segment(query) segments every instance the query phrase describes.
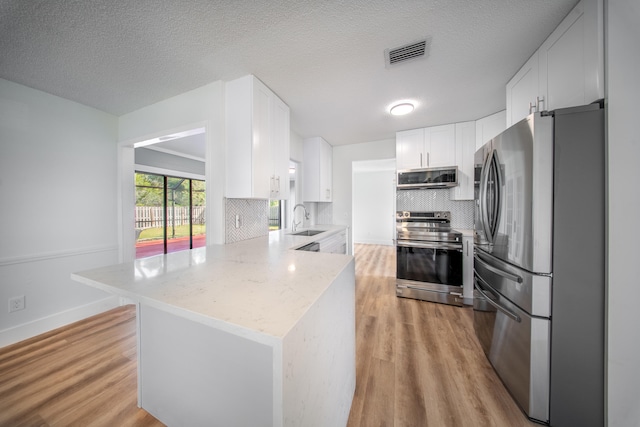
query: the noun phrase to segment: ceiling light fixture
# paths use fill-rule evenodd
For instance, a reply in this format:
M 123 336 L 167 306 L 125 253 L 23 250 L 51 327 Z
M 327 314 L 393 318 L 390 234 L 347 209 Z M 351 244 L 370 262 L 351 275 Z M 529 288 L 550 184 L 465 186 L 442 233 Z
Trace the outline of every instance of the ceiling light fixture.
M 389 110 L 390 114 L 395 115 L 404 115 L 410 113 L 414 110 L 414 105 L 411 103 L 406 102 L 402 102 L 394 105 Z

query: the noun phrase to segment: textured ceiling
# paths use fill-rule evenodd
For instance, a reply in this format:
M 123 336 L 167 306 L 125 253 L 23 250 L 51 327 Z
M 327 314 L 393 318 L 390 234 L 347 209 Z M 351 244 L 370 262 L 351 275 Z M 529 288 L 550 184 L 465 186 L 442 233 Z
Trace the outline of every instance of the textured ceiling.
M 250 73 L 256 75 L 292 108 L 292 129 L 303 138 L 322 135 L 332 146 L 391 138 L 399 130 L 479 118 L 505 108 L 505 84 L 578 1 L 574 0 L 404 0 L 296 1 L 202 0 L 0 0 L 0 77 L 112 113 L 118 116 L 217 80 L 230 80 Z M 386 68 L 383 51 L 426 37 L 431 37 L 430 57 Z M 410 116 L 392 117 L 385 112 L 391 102 L 407 98 L 418 101 L 418 108 Z

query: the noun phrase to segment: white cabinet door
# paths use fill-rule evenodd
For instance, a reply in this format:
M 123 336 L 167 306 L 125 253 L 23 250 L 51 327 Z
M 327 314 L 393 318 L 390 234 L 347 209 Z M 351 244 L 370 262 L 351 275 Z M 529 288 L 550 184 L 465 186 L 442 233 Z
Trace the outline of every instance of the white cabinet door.
M 332 201 L 332 146 L 325 141 L 320 146 L 320 178 L 319 199 L 326 202 Z
M 477 150 L 488 141 L 504 131 L 506 128 L 506 109 L 491 115 L 483 118 L 476 121 L 476 140 L 475 149 Z
M 582 0 L 576 6 L 539 48 L 540 92 L 545 100 L 543 109 L 548 110 L 587 104 L 604 97 L 603 60 L 603 9 L 602 0 Z
M 456 158 L 455 163 L 458 167 L 458 186 L 451 188 L 451 200 L 474 200 L 474 169 L 475 139 L 476 125 L 475 121 L 455 123 L 455 150 Z
M 581 0 L 506 86 L 507 104 L 507 126 L 511 126 L 533 112 L 582 105 L 604 98 L 604 61 L 603 0 Z
M 538 89 L 538 77 L 539 69 L 538 52 L 536 51 L 531 57 L 506 85 L 506 103 L 507 119 L 506 123 L 507 127 L 512 125 L 523 119 L 536 109 L 537 105 Z
M 347 254 L 347 247 L 346 230 L 345 230 L 325 238 L 318 241 L 319 245 L 319 251 L 321 252 L 328 253 Z
M 250 198 L 279 199 L 288 197 L 289 123 L 289 108 L 268 88 L 254 76 L 250 75 L 226 83 L 225 90 L 226 160 L 226 198 Z
M 455 124 L 444 125 L 425 128 L 425 140 L 426 162 L 423 154 L 423 167 L 449 167 L 456 164 L 455 143 Z
M 473 259 L 474 243 L 473 236 L 463 236 L 463 298 L 465 304 L 473 304 L 473 287 L 474 289 L 473 280 Z
M 304 140 L 303 153 L 303 200 L 307 202 L 332 202 L 332 148 L 321 136 Z
M 277 97 L 272 97 L 272 136 L 271 140 L 273 163 L 273 169 L 271 183 L 271 199 L 280 200 L 289 199 L 289 186 L 290 130 L 290 110 L 288 106 Z
M 423 128 L 397 132 L 396 135 L 396 166 L 397 170 L 412 169 L 424 167 L 422 158 L 424 154 L 425 134 L 425 129 Z M 424 163 L 426 166 L 426 160 L 425 158 Z
M 271 91 L 262 83 L 255 79 L 253 83 L 253 130 L 252 153 L 252 190 L 249 197 L 264 198 L 269 198 L 270 196 L 272 170 L 273 170 L 271 143 L 270 137 L 271 121 L 270 113 L 271 111 Z

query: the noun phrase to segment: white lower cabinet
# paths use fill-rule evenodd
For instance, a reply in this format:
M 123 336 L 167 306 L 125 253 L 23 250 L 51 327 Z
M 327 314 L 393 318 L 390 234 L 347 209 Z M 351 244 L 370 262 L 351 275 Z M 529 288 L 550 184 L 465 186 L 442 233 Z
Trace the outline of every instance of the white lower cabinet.
M 343 254 L 347 254 L 347 240 L 346 235 L 348 231 L 344 230 L 337 233 L 317 241 L 320 245 L 319 252 Z
M 473 263 L 474 240 L 472 235 L 468 236 L 463 236 L 463 298 L 465 304 L 470 305 L 473 303 L 473 291 L 474 287 L 473 278 L 473 269 L 474 261 Z

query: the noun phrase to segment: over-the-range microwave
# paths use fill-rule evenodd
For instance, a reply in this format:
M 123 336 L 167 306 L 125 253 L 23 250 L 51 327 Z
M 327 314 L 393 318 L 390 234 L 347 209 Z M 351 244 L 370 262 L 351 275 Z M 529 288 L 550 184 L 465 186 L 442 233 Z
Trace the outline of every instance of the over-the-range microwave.
M 451 167 L 411 169 L 401 170 L 397 171 L 397 189 L 403 189 L 430 188 L 444 188 L 458 186 L 458 169 L 456 165 Z

